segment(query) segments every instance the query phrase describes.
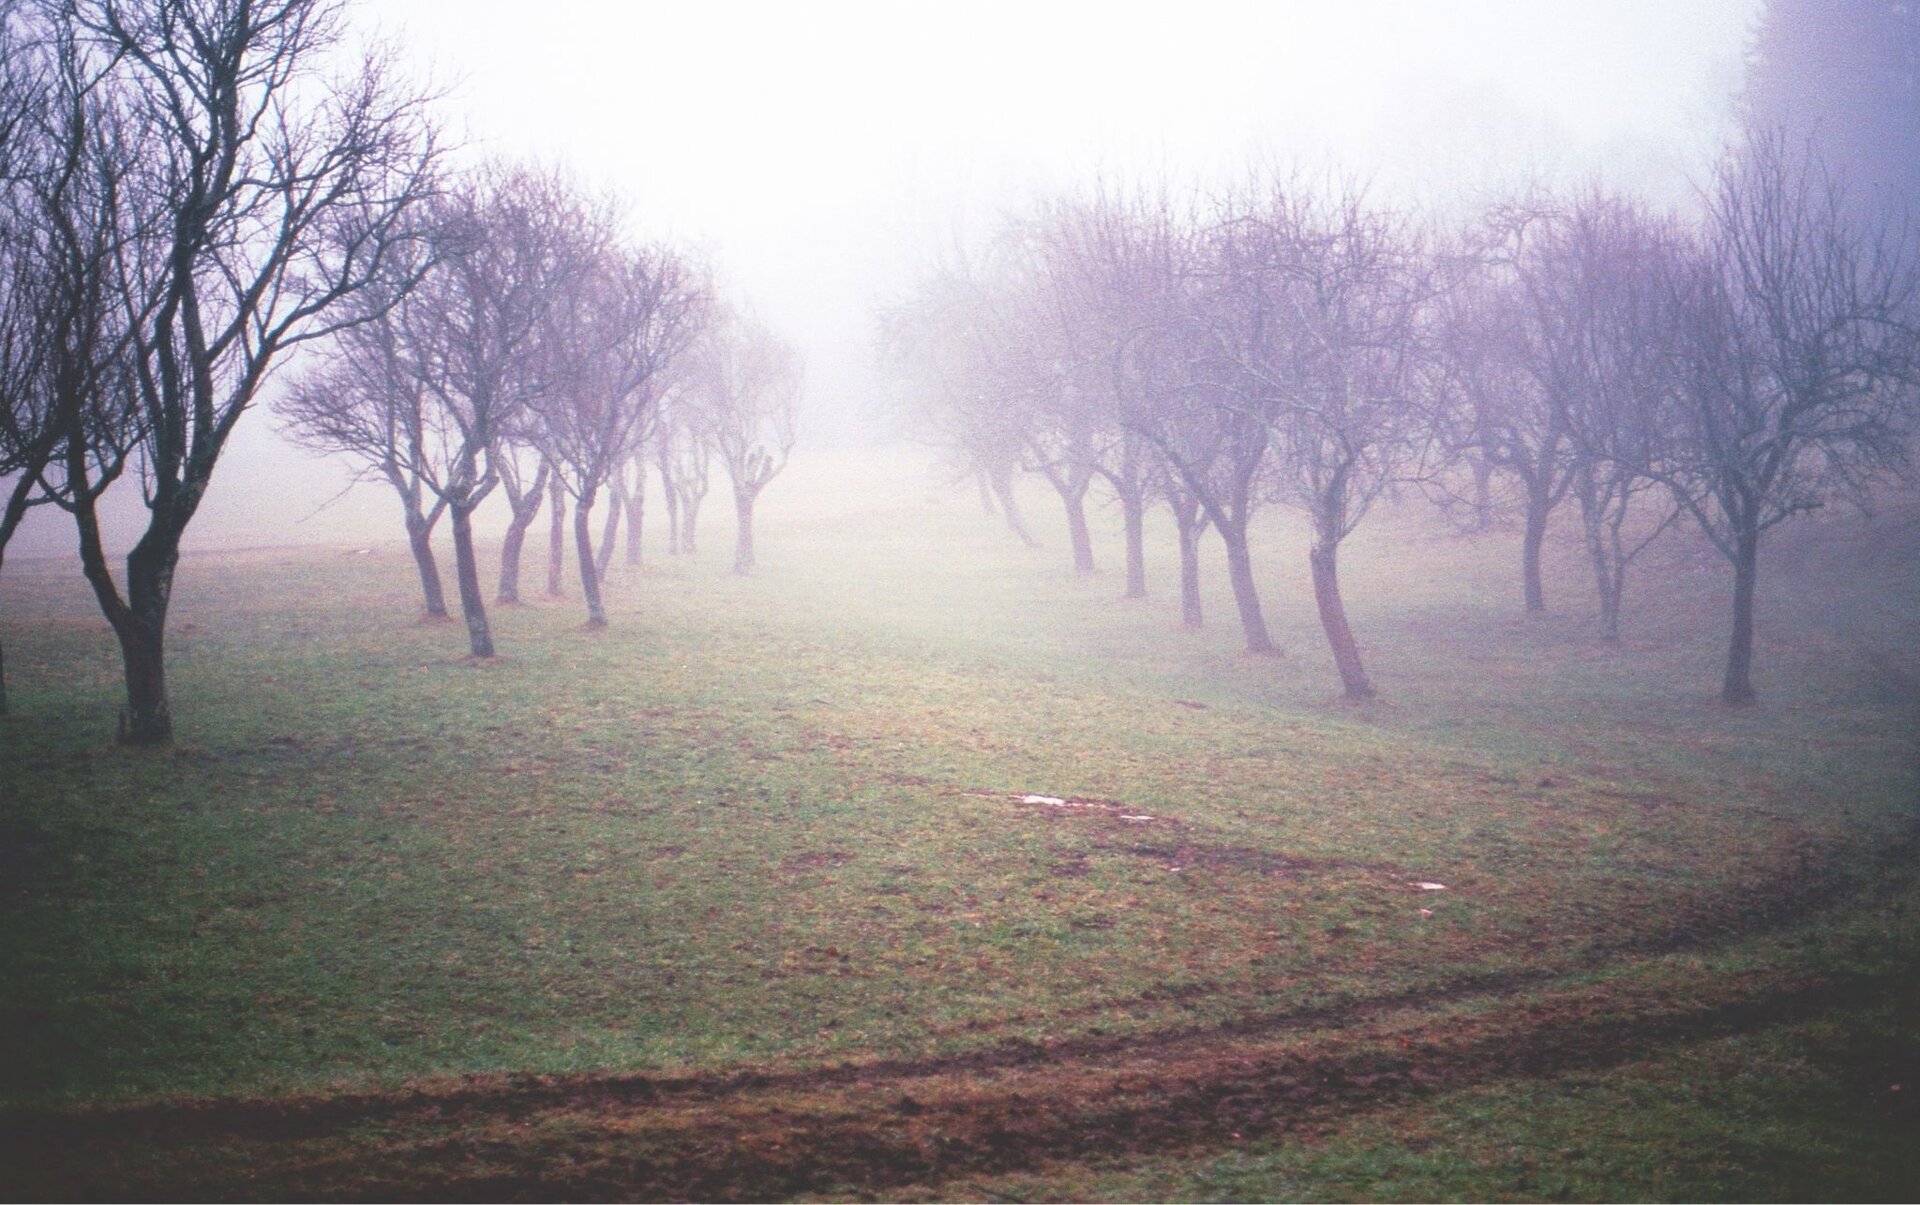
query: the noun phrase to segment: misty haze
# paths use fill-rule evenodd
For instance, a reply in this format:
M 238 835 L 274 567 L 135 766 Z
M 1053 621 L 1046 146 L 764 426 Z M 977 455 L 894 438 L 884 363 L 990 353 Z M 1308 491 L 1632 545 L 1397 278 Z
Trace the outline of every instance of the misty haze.
M 295 0 L 0 0 L 0 1185 L 8 1199 L 1119 1200 L 1906 1200 L 1920 1188 L 1920 877 L 1920 9 L 1902 0 L 962 6 Z

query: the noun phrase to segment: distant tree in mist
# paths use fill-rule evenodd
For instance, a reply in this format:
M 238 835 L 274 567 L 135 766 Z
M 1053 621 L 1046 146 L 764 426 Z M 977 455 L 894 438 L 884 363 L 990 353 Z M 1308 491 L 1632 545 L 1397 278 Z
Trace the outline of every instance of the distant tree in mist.
M 503 441 L 523 429 L 533 397 L 547 387 L 541 346 L 550 309 L 584 278 L 589 266 L 573 244 L 571 197 L 562 177 L 498 163 L 468 178 L 436 206 L 436 268 L 406 297 L 401 314 L 411 372 L 427 406 L 425 453 L 421 476 L 428 490 L 447 507 L 451 522 L 459 594 L 473 657 L 492 657 L 495 651 L 473 542 L 472 515 L 499 484 Z
M 591 513 L 605 487 L 644 444 L 675 363 L 687 352 L 703 323 L 708 302 L 705 284 L 679 255 L 662 245 L 628 246 L 610 240 L 580 252 L 591 260 L 586 270 L 551 308 L 546 321 L 547 386 L 533 404 L 539 420 L 534 438 L 552 461 L 574 503 L 574 531 L 589 626 L 605 626 L 606 615 L 600 587 L 601 570 L 590 531 Z M 617 522 L 622 500 L 614 498 L 609 523 Z M 573 221 L 576 237 L 590 222 Z
M 428 452 L 433 429 L 425 389 L 412 370 L 400 308 L 404 294 L 421 274 L 418 251 L 399 259 L 389 279 L 366 290 L 353 304 L 364 312 L 362 321 L 344 327 L 316 354 L 318 362 L 298 377 L 275 407 L 283 422 L 282 432 L 293 442 L 314 452 L 347 456 L 358 463 L 358 476 L 387 482 L 402 506 L 404 526 L 422 589 L 424 612 L 429 621 L 449 618 L 432 535 L 446 509 L 446 499 L 430 494 L 427 484 L 434 467 Z
M 693 352 L 686 377 L 687 394 L 697 408 L 726 469 L 734 497 L 736 520 L 735 574 L 748 574 L 755 568 L 754 517 L 759 496 L 787 464 L 796 440 L 795 409 L 804 374 L 797 351 L 749 315 L 730 313 L 715 320 Z
M 1338 575 L 1338 550 L 1379 498 L 1394 484 L 1419 477 L 1430 430 L 1426 406 L 1430 303 L 1437 286 L 1427 249 L 1407 219 L 1373 207 L 1352 187 L 1306 188 L 1297 180 L 1275 182 L 1270 193 L 1221 233 L 1244 296 L 1271 317 L 1266 337 L 1246 345 L 1249 354 L 1236 361 L 1242 396 L 1271 430 L 1270 490 L 1277 499 L 1302 509 L 1311 521 L 1310 569 L 1316 609 L 1347 699 L 1367 699 L 1375 694 L 1347 615 Z
M 1714 179 L 1697 253 L 1681 263 L 1674 274 L 1677 314 L 1669 347 L 1675 374 L 1669 453 L 1657 470 L 1734 570 L 1732 625 L 1721 697 L 1729 705 L 1751 702 L 1755 596 L 1762 536 L 1773 527 L 1838 499 L 1864 500 L 1876 476 L 1904 459 L 1917 382 L 1916 302 L 1920 300 L 1920 268 L 1913 246 L 1882 221 L 1861 218 L 1815 156 L 1793 150 L 1786 135 L 1763 132 L 1724 159 Z
M 1020 347 L 1016 335 L 1007 328 L 1007 309 L 995 301 L 988 272 L 980 266 L 963 262 L 941 266 L 923 279 L 911 295 L 890 307 L 882 316 L 880 339 L 883 353 L 905 387 L 920 436 L 954 454 L 966 472 L 984 484 L 983 492 L 997 504 L 1009 530 L 1028 548 L 1039 545 L 1026 524 L 1013 486 L 1026 455 L 1027 427 L 1033 417 L 1026 386 L 1007 349 Z

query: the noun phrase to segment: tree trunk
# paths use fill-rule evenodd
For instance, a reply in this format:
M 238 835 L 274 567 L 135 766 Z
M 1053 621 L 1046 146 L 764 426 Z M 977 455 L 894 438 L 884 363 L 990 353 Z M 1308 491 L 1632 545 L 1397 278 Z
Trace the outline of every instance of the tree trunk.
M 430 620 L 445 620 L 449 618 L 443 586 L 431 540 L 433 528 L 437 525 L 439 509 L 430 517 L 410 504 L 405 518 L 410 547 L 421 583 L 424 598 L 425 616 Z
M 450 504 L 452 533 L 456 560 L 456 577 L 464 618 L 469 631 L 471 655 L 477 658 L 493 658 L 495 651 L 481 590 L 477 560 L 473 544 L 471 508 Z
M 1491 484 L 1493 469 L 1491 463 L 1482 458 L 1475 457 L 1472 461 L 1472 471 L 1474 479 L 1474 522 L 1475 530 L 1483 533 L 1491 530 L 1493 523 Z
M 681 531 L 680 509 L 678 493 L 670 477 L 662 470 L 662 485 L 667 515 L 666 524 L 669 540 L 668 552 L 670 556 L 679 555 L 681 551 L 680 541 Z
M 1734 568 L 1733 623 L 1721 700 L 1728 705 L 1745 705 L 1754 702 L 1757 696 L 1751 682 L 1753 631 L 1759 533 L 1752 521 L 1742 522 L 1736 536 Z
M 736 549 L 733 569 L 734 573 L 743 575 L 751 573 L 756 564 L 754 550 L 752 525 L 756 493 L 749 489 L 736 488 L 735 493 L 737 525 Z
M 635 461 L 636 479 L 634 485 L 624 498 L 627 519 L 625 553 L 625 562 L 628 566 L 637 568 L 641 566 L 643 557 L 642 539 L 646 469 L 644 461 Z
M 590 491 L 575 506 L 574 525 L 581 582 L 587 605 L 589 628 L 605 628 L 607 621 L 602 599 L 590 526 L 590 510 L 594 500 L 594 493 Z
M 1250 551 L 1247 540 L 1246 525 L 1244 521 L 1228 526 L 1217 525 L 1226 548 L 1229 576 L 1243 629 L 1247 653 L 1256 655 L 1269 653 L 1275 650 L 1264 619 L 1252 569 Z
M 1091 574 L 1096 572 L 1092 542 L 1085 511 L 1085 497 L 1093 475 L 1091 469 L 1076 467 L 1065 474 L 1060 474 L 1057 469 L 1049 468 L 1046 475 L 1060 497 L 1065 509 L 1070 538 L 1074 569 L 1077 574 Z
M 1583 531 L 1595 577 L 1600 610 L 1601 639 L 1605 642 L 1617 642 L 1619 638 L 1619 607 L 1624 568 L 1619 562 L 1617 540 L 1610 544 L 1606 523 L 1605 500 L 1594 485 L 1583 482 L 1579 494 Z
M 617 538 L 624 510 L 623 488 L 616 485 L 603 526 L 601 538 L 595 561 L 596 578 L 601 581 L 605 580 L 611 565 L 615 543 Z
M 1029 548 L 1039 548 L 1039 543 L 1025 524 L 1014 495 L 1011 468 L 993 470 L 991 477 L 993 492 L 999 503 L 1009 529 Z
M 563 570 L 564 566 L 566 497 L 560 473 L 552 473 L 549 483 L 550 505 L 550 521 L 546 594 L 551 597 L 560 597 L 563 592 Z
M 1318 614 L 1342 681 L 1345 697 L 1353 701 L 1374 698 L 1375 692 L 1365 672 L 1359 650 L 1346 616 L 1337 578 L 1337 541 L 1317 541 L 1310 551 L 1310 564 Z
M 1122 508 L 1125 537 L 1126 579 L 1125 597 L 1129 599 L 1142 599 L 1147 597 L 1144 556 L 1145 499 L 1142 492 L 1135 490 L 1122 492 L 1117 491 Z
M 1550 512 L 1550 503 L 1536 491 L 1530 491 L 1525 516 L 1522 556 L 1524 599 L 1525 610 L 1531 614 L 1546 611 L 1542 578 L 1541 555 Z
M 1200 586 L 1199 546 L 1207 524 L 1200 504 L 1190 496 L 1182 496 L 1169 503 L 1176 521 L 1180 555 L 1182 627 L 1196 631 L 1204 626 Z
M 984 515 L 992 518 L 996 513 L 996 507 L 986 474 L 977 468 L 973 475 L 977 487 L 980 504 Z
M 549 468 L 544 462 L 531 488 L 522 496 L 508 495 L 511 519 L 503 540 L 496 603 L 503 605 L 515 605 L 521 602 L 518 589 L 521 572 L 522 551 L 527 532 L 538 514 L 547 490 Z
M 111 620 L 122 650 L 128 700 L 118 723 L 118 741 L 127 745 L 150 746 L 169 743 L 173 733 L 165 673 L 164 638 L 173 575 L 177 561 L 177 539 L 150 531 L 127 557 L 127 608 Z
M 696 554 L 696 533 L 698 514 L 705 495 L 697 495 L 690 492 L 683 492 L 680 508 L 682 525 L 680 543 L 680 549 L 683 554 L 691 556 Z

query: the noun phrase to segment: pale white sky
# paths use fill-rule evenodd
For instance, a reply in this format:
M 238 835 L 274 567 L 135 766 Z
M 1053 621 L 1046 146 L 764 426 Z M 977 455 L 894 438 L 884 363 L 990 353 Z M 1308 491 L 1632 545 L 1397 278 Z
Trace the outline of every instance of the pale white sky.
M 1223 3 L 610 3 L 575 0 L 383 0 L 366 13 L 450 90 L 455 126 L 477 149 L 558 160 L 629 195 L 644 226 L 712 249 L 728 280 L 809 351 L 812 391 L 829 430 L 842 394 L 862 392 L 871 301 L 903 288 L 931 246 L 1008 202 L 1094 176 L 1158 171 L 1179 182 L 1232 173 L 1256 154 L 1305 157 L 1374 179 L 1381 190 L 1432 198 L 1493 189 L 1534 168 L 1581 176 L 1598 168 L 1671 198 L 1717 138 L 1759 0 L 1474 0 Z

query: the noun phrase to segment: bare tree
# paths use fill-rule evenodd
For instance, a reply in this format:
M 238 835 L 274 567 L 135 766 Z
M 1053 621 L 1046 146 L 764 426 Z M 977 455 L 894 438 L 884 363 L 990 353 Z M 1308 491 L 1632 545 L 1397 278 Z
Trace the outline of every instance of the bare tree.
M 530 401 L 545 387 L 548 310 L 582 277 L 587 267 L 571 254 L 572 220 L 566 184 L 551 175 L 495 164 L 469 180 L 437 206 L 441 264 L 407 298 L 401 313 L 413 368 L 428 404 L 429 454 L 422 480 L 449 510 L 455 551 L 457 584 L 473 657 L 492 657 L 495 652 L 473 544 L 472 515 L 499 482 L 503 440 L 518 432 Z
M 1900 424 L 1914 397 L 1916 269 L 1911 246 L 1897 242 L 1886 226 L 1862 227 L 1849 219 L 1842 190 L 1809 154 L 1794 154 L 1780 135 L 1761 133 L 1724 160 L 1713 183 L 1700 254 L 1676 273 L 1680 313 L 1673 350 L 1679 378 L 1674 419 L 1679 436 L 1660 472 L 1734 571 L 1732 623 L 1721 699 L 1733 705 L 1751 703 L 1754 613 L 1761 538 L 1770 528 L 1836 499 L 1861 499 L 1876 473 L 1894 466 L 1907 452 Z
M 444 498 L 428 498 L 430 425 L 424 389 L 410 363 L 399 312 L 400 294 L 419 278 L 418 255 L 397 257 L 388 279 L 365 290 L 349 304 L 365 313 L 365 321 L 338 330 L 317 366 L 302 374 L 275 408 L 283 420 L 283 434 L 299 445 L 324 454 L 344 454 L 359 462 L 359 476 L 387 482 L 402 505 L 404 524 L 423 594 L 425 616 L 431 621 L 450 617 L 431 536 L 447 507 Z
M 623 248 L 609 241 L 595 249 L 592 270 L 553 312 L 551 354 L 564 357 L 565 367 L 556 371 L 556 386 L 539 401 L 539 438 L 574 501 L 574 522 L 580 574 L 591 626 L 603 627 L 606 619 L 589 520 L 600 491 L 642 445 L 675 361 L 694 339 L 706 310 L 706 286 L 677 253 L 658 245 Z M 618 500 L 611 521 L 618 522 Z
M 1269 489 L 1308 513 L 1314 534 L 1309 559 L 1318 614 L 1348 699 L 1367 699 L 1375 693 L 1350 626 L 1338 578 L 1339 546 L 1391 485 L 1417 476 L 1429 428 L 1423 403 L 1429 335 L 1425 327 L 1434 276 L 1425 249 L 1405 219 L 1371 208 L 1355 188 L 1308 189 L 1295 180 L 1272 184 L 1263 204 L 1239 216 L 1224 233 L 1236 292 L 1251 313 L 1266 316 L 1259 338 L 1237 347 L 1238 398 L 1270 431 Z
M 1657 220 L 1637 201 L 1590 190 L 1544 222 L 1529 262 L 1529 292 L 1549 377 L 1563 396 L 1575 463 L 1574 487 L 1600 604 L 1602 640 L 1618 641 L 1620 608 L 1630 563 L 1676 520 L 1682 508 L 1669 504 L 1655 521 L 1632 524 L 1643 498 L 1665 494 L 1651 473 L 1667 437 L 1664 399 L 1673 386 L 1671 362 L 1662 351 L 1676 318 L 1665 276 L 1669 265 L 1684 256 L 1684 240 L 1671 222 Z
M 164 635 L 180 541 L 199 506 L 227 441 L 275 362 L 294 346 L 365 318 L 344 304 L 381 277 L 395 248 L 413 239 L 412 216 L 431 185 L 434 150 L 420 97 L 397 90 L 391 70 L 372 57 L 339 83 L 321 79 L 314 70 L 340 37 L 340 8 L 323 0 L 219 1 L 190 5 L 173 0 L 47 0 L 32 12 L 53 41 L 68 40 L 89 89 L 141 145 L 112 201 L 123 228 L 139 235 L 117 255 L 120 333 L 100 334 L 133 349 L 130 422 L 110 434 L 79 412 L 66 414 L 63 501 L 75 513 L 84 572 L 121 647 L 128 693 L 119 733 L 127 743 L 154 744 L 171 738 L 172 720 L 165 680 Z M 125 561 L 124 589 L 110 569 L 99 526 L 99 496 L 129 462 L 136 463 L 149 522 Z
M 665 490 L 670 532 L 670 554 L 693 556 L 696 552 L 697 523 L 701 505 L 709 489 L 712 451 L 710 436 L 693 400 L 683 388 L 670 391 L 663 400 L 653 447 Z
M 768 484 L 785 468 L 795 443 L 795 407 L 803 376 L 797 351 L 750 315 L 735 313 L 713 323 L 695 354 L 689 385 L 700 399 L 699 408 L 731 482 L 736 510 L 736 545 L 733 569 L 736 574 L 749 574 L 756 566 L 753 532 L 755 505 Z

